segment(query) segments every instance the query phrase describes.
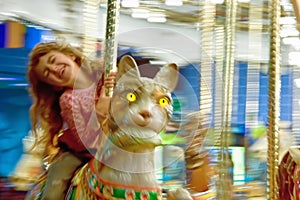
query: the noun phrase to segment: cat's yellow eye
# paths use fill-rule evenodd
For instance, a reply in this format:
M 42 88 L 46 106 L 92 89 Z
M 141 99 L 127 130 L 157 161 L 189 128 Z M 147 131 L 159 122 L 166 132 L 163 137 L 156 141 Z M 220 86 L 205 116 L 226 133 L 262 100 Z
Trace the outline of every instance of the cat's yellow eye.
M 168 106 L 170 102 L 168 98 L 167 97 L 163 97 L 159 99 L 159 105 L 163 107 L 167 106 L 167 104 Z
M 136 101 L 136 95 L 134 93 L 130 92 L 128 93 L 127 93 L 126 97 L 129 102 L 133 102 Z

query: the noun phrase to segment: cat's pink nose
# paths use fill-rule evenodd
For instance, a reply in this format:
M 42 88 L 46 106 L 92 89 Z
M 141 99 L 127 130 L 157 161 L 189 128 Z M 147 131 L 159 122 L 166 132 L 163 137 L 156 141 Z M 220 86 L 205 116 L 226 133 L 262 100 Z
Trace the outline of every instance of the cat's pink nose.
M 146 119 L 151 117 L 151 113 L 147 110 L 144 110 L 138 113 L 141 115 L 144 119 Z

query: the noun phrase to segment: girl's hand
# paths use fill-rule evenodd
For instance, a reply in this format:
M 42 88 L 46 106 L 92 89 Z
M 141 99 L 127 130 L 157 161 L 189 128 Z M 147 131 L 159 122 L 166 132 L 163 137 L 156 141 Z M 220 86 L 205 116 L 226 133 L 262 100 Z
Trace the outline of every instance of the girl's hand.
M 113 88 L 115 85 L 116 76 L 117 72 L 110 72 L 110 73 L 104 80 L 104 84 L 105 88 Z
M 104 83 L 104 84 L 101 88 L 100 95 L 97 101 L 96 106 L 96 111 L 98 118 L 98 119 L 101 123 L 106 117 L 109 112 L 110 106 L 110 101 L 111 97 L 107 96 L 105 92 L 106 90 L 106 88 L 113 88 L 115 84 L 115 81 L 117 72 L 111 72 L 107 78 L 105 78 Z

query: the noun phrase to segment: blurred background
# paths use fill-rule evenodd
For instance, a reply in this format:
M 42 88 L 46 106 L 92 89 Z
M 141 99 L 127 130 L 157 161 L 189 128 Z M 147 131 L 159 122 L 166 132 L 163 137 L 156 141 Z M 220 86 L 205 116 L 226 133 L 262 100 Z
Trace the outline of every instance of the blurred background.
M 224 52 L 227 18 L 227 4 L 221 0 L 202 1 L 194 0 L 121 0 L 119 23 L 117 31 L 118 57 L 127 54 L 132 55 L 142 67 L 142 74 L 152 76 L 156 68 L 170 62 L 175 62 L 180 68 L 180 81 L 174 93 L 175 101 L 173 128 L 169 127 L 165 134 L 166 144 L 181 146 L 187 141 L 179 139 L 169 141 L 168 134 L 180 133 L 181 116 L 190 112 L 198 111 L 201 105 L 201 96 L 205 91 L 211 99 L 208 104 L 209 132 L 207 143 L 198 149 L 206 148 L 210 150 L 210 165 L 216 164 L 218 148 L 214 148 L 214 128 L 216 124 L 220 85 L 224 77 L 223 72 L 218 67 L 218 63 L 223 62 L 226 56 Z M 23 152 L 23 138 L 28 136 L 31 127 L 28 110 L 31 104 L 31 99 L 27 91 L 28 84 L 26 73 L 29 52 L 36 43 L 58 40 L 65 40 L 75 46 L 83 48 L 86 40 L 92 38 L 94 42 L 93 47 L 99 58 L 102 54 L 105 45 L 106 15 L 106 1 L 70 0 L 0 0 L 0 108 L 0 176 L 4 179 L 12 174 Z M 232 159 L 232 180 L 235 185 L 241 185 L 253 181 L 266 182 L 266 132 L 268 125 L 268 73 L 270 50 L 270 5 L 268 0 L 238 0 L 233 26 L 234 50 L 233 59 L 234 59 L 231 113 L 230 152 Z M 300 131 L 300 111 L 300 91 L 299 50 L 300 46 L 298 25 L 298 1 L 283 0 L 280 5 L 281 11 L 279 24 L 281 41 L 280 108 L 280 128 L 286 135 L 295 137 L 295 145 Z M 184 182 L 186 178 L 177 169 L 176 173 L 161 173 L 160 181 L 180 180 Z M 184 168 L 179 164 L 174 167 Z M 219 34 L 220 29 L 223 34 Z

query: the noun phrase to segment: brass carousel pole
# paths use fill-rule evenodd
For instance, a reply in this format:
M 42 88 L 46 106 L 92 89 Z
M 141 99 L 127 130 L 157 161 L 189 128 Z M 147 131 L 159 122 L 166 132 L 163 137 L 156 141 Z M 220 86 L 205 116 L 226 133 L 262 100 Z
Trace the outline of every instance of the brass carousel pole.
M 108 0 L 107 3 L 107 8 L 106 25 L 105 44 L 104 53 L 105 73 L 105 77 L 107 77 L 111 71 L 115 69 L 117 58 L 117 43 L 118 45 L 117 38 L 117 30 L 119 22 L 120 4 L 120 0 Z M 107 96 L 111 96 L 113 91 L 111 90 L 113 89 L 107 89 L 106 94 Z
M 104 76 L 107 77 L 111 71 L 115 70 L 116 66 L 117 58 L 117 50 L 118 45 L 117 36 L 117 28 L 119 24 L 120 2 L 120 0 L 109 0 L 107 1 L 106 22 L 106 30 L 104 42 L 104 48 L 103 57 L 105 70 L 104 72 Z M 98 146 L 100 146 L 96 156 L 100 161 L 102 158 L 103 149 L 107 140 L 106 134 L 102 134 L 101 144 Z M 111 88 L 106 88 L 106 95 L 111 97 L 113 93 L 113 89 Z M 94 162 L 96 170 L 100 168 L 99 164 L 101 163 L 99 162 Z
M 222 123 L 221 140 L 221 146 L 219 154 L 219 184 L 217 184 L 217 199 L 224 199 L 228 200 L 232 199 L 232 184 L 231 177 L 229 169 L 231 166 L 231 160 L 228 149 L 229 145 L 229 141 L 231 129 L 232 100 L 233 80 L 234 63 L 235 55 L 234 57 L 235 43 L 235 32 L 236 20 L 237 0 L 225 0 L 226 8 L 225 34 L 225 48 L 224 85 L 224 104 L 223 111 L 224 115 Z
M 224 70 L 224 35 L 224 27 L 225 26 L 221 25 L 216 27 L 216 69 L 214 74 L 215 76 L 215 84 L 214 91 L 215 89 L 214 102 L 214 146 L 221 148 L 222 144 L 222 139 L 221 139 L 223 123 L 224 112 L 223 107 L 224 95 L 224 76 L 223 78 Z M 219 186 L 215 189 L 219 190 Z
M 200 92 L 199 96 L 200 102 L 199 109 L 201 116 L 205 116 L 205 119 L 209 119 L 213 110 L 212 106 L 213 106 L 212 102 L 213 81 L 212 83 L 213 73 L 214 57 L 213 53 L 214 45 L 215 18 L 216 8 L 215 4 L 213 4 L 211 0 L 206 0 L 202 3 L 202 7 L 200 19 L 199 19 L 201 39 L 201 57 L 199 69 L 200 75 Z M 212 180 L 212 177 L 207 177 L 203 179 L 206 179 L 208 183 Z M 199 150 L 203 146 L 199 143 Z M 206 167 L 202 166 L 202 170 L 204 171 Z M 207 153 L 202 150 L 202 153 Z M 203 133 L 200 134 L 204 135 Z M 204 160 L 205 163 L 205 159 Z
M 280 109 L 279 105 L 280 101 L 280 42 L 280 27 L 279 20 L 281 12 L 280 11 L 280 0 L 272 0 L 270 8 L 271 10 L 270 45 L 270 56 L 269 73 L 268 112 L 268 168 L 268 172 L 267 183 L 268 189 L 267 191 L 268 199 L 274 200 L 278 200 L 278 185 L 276 179 L 278 171 L 278 165 L 279 143 L 279 137 L 278 126 Z

